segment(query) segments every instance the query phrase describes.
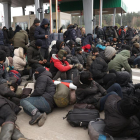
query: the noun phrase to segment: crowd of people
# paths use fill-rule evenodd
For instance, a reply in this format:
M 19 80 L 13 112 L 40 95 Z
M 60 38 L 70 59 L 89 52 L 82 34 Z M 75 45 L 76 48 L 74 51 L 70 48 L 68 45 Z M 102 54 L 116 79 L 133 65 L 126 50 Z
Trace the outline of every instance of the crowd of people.
M 16 120 L 19 112 L 23 109 L 27 115 L 31 116 L 30 125 L 38 124 L 39 127 L 43 126 L 47 117 L 47 114 L 51 113 L 57 106 L 54 100 L 54 96 L 56 91 L 56 86 L 53 81 L 62 81 L 66 83 L 73 83 L 77 88 L 75 92 L 76 99 L 76 103 L 81 104 L 93 104 L 97 110 L 105 112 L 105 119 L 104 119 L 106 126 L 104 131 L 114 137 L 134 137 L 140 140 L 140 84 L 133 84 L 132 77 L 132 68 L 140 68 L 140 51 L 139 36 L 137 31 L 130 27 L 116 27 L 109 26 L 102 28 L 98 26 L 94 29 L 93 34 L 86 34 L 84 28 L 79 28 L 77 24 L 70 24 L 63 36 L 63 40 L 52 40 L 49 28 L 49 19 L 44 19 L 40 24 L 40 20 L 36 18 L 29 30 L 24 31 L 18 24 L 14 32 L 10 26 L 9 31 L 5 26 L 0 31 L 0 124 L 2 127 L 0 134 L 0 140 L 21 140 L 19 139 L 27 140 L 22 134 L 16 124 Z M 21 94 L 17 94 L 18 87 L 21 83 L 22 76 L 26 75 L 29 75 L 26 81 L 31 81 L 35 79 L 34 91 L 30 96 Z M 29 93 L 29 90 L 25 86 L 24 90 Z

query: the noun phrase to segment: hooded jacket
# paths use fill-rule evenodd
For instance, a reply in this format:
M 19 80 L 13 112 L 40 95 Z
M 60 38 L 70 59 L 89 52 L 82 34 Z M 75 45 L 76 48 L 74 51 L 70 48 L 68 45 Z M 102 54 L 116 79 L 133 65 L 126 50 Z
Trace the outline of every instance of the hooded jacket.
M 92 35 L 87 35 L 85 39 L 83 40 L 83 44 L 81 45 L 86 46 L 87 44 L 92 45 L 93 40 Z
M 50 62 L 51 63 L 50 66 L 50 73 L 51 71 L 53 78 L 55 76 L 58 71 L 63 72 L 65 72 L 71 69 L 71 67 L 70 67 L 68 62 L 66 61 L 61 61 L 59 60 L 57 55 L 55 54 L 53 54 Z
M 121 100 L 121 98 L 117 95 L 110 95 L 107 99 L 105 105 L 104 112 L 105 110 L 105 123 L 106 125 L 104 131 L 114 137 L 134 137 L 138 139 L 139 140 L 140 138 L 140 127 L 138 119 L 135 117 L 134 116 L 128 119 L 123 116 L 119 111 L 118 107 L 117 102 Z
M 53 109 L 55 105 L 53 97 L 55 93 L 55 86 L 51 78 L 52 78 L 52 76 L 50 72 L 46 71 L 45 71 L 40 74 L 39 75 L 36 81 L 34 88 L 35 89 L 31 96 L 32 97 L 42 96 L 46 99 L 49 104 L 51 108 L 51 110 Z
M 19 47 L 19 48 L 14 50 L 13 64 L 15 70 L 19 70 L 20 71 L 24 70 L 24 68 L 26 65 L 26 58 L 24 56 L 23 48 Z
M 35 31 L 34 36 L 36 40 L 39 39 L 43 40 L 42 41 L 42 47 L 40 47 L 46 49 L 49 48 L 50 43 L 49 36 L 50 34 L 49 27 L 45 28 L 44 25 L 49 24 L 49 20 L 47 19 L 43 19 L 43 20 L 40 26 L 36 27 Z M 46 40 L 45 35 L 48 35 L 48 37 Z
M 117 54 L 115 58 L 109 62 L 108 66 L 109 70 L 113 69 L 117 71 L 121 71 L 122 67 L 123 68 L 131 74 L 132 74 L 132 71 L 130 65 L 128 63 L 128 58 L 130 58 L 130 51 L 126 50 L 121 51 L 119 54 Z M 132 78 L 132 75 L 131 76 Z
M 106 95 L 106 90 L 104 88 L 94 81 L 92 81 L 90 85 L 83 84 L 80 80 L 80 76 L 79 76 L 75 78 L 73 82 L 74 85 L 77 86 L 76 95 L 76 99 L 77 103 L 83 104 L 87 103 L 85 104 L 91 104 L 95 105 L 99 110 L 99 102 L 102 97 Z
M 29 65 L 31 65 L 35 63 L 39 63 L 40 60 L 43 60 L 43 58 L 41 54 L 39 49 L 37 49 L 37 47 L 35 45 L 36 40 L 35 42 L 35 40 L 31 42 L 27 52 L 27 58 Z
M 27 44 L 28 44 L 28 36 L 26 31 L 22 30 L 21 30 L 15 34 L 13 38 L 14 47 L 21 47 L 25 49 Z

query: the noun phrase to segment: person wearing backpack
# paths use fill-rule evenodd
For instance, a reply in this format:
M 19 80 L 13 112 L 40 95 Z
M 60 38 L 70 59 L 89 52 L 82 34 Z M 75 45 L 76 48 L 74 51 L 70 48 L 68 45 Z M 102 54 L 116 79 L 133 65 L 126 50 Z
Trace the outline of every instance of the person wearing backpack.
M 51 73 L 44 68 L 42 67 L 40 67 L 36 69 L 35 74 L 35 78 L 36 82 L 34 88 L 35 89 L 31 96 L 32 97 L 26 98 L 21 100 L 20 104 L 23 108 L 26 113 L 32 117 L 31 121 L 28 123 L 31 125 L 38 123 L 38 126 L 41 127 L 45 122 L 47 116 L 45 115 L 51 113 L 55 105 L 53 97 L 55 93 L 55 86 L 51 78 L 53 78 L 52 77 Z
M 105 110 L 104 108 L 105 114 L 105 123 L 106 125 L 104 131 L 110 135 L 114 137 L 122 137 L 120 138 L 127 137 L 134 137 L 140 140 L 140 124 L 138 119 L 135 115 L 139 112 L 140 108 L 140 103 L 139 103 L 137 98 L 133 96 L 134 97 L 129 97 L 121 99 L 118 95 L 113 94 L 108 97 L 105 104 Z
M 106 90 L 100 85 L 97 82 L 93 81 L 92 76 L 92 74 L 88 71 L 84 71 L 80 73 L 80 76 L 76 77 L 73 81 L 73 83 L 76 87 L 77 85 L 76 96 L 76 100 L 78 104 L 93 104 L 98 110 L 103 111 L 104 109 L 104 105 L 108 96 L 113 95 L 111 94 L 119 95 L 121 99 L 123 97 L 120 85 L 116 83 L 111 86 L 111 87 Z

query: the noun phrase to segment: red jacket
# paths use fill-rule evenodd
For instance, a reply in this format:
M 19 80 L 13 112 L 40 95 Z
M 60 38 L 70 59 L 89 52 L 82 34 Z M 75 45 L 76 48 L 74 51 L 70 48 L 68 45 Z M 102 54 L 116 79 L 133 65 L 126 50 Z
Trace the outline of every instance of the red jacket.
M 91 45 L 89 44 L 86 45 L 81 48 L 86 52 L 89 52 L 90 48 L 91 50 Z
M 51 63 L 50 70 L 53 76 L 55 76 L 55 75 L 59 69 L 60 72 L 65 72 L 71 69 L 71 68 L 68 62 L 66 61 L 61 61 L 59 60 L 57 55 L 55 54 L 53 54 L 51 58 L 50 63 Z

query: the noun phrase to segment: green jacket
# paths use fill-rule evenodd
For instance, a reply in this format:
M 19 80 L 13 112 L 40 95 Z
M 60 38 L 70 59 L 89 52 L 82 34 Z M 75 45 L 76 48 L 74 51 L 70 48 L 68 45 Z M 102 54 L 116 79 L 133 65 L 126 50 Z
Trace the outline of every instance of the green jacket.
M 130 51 L 126 50 L 121 51 L 119 54 L 117 54 L 115 58 L 109 62 L 108 66 L 109 70 L 113 69 L 117 71 L 121 71 L 123 67 L 128 73 L 129 71 L 130 75 L 132 72 L 131 68 L 128 62 L 128 58 L 130 58 Z

